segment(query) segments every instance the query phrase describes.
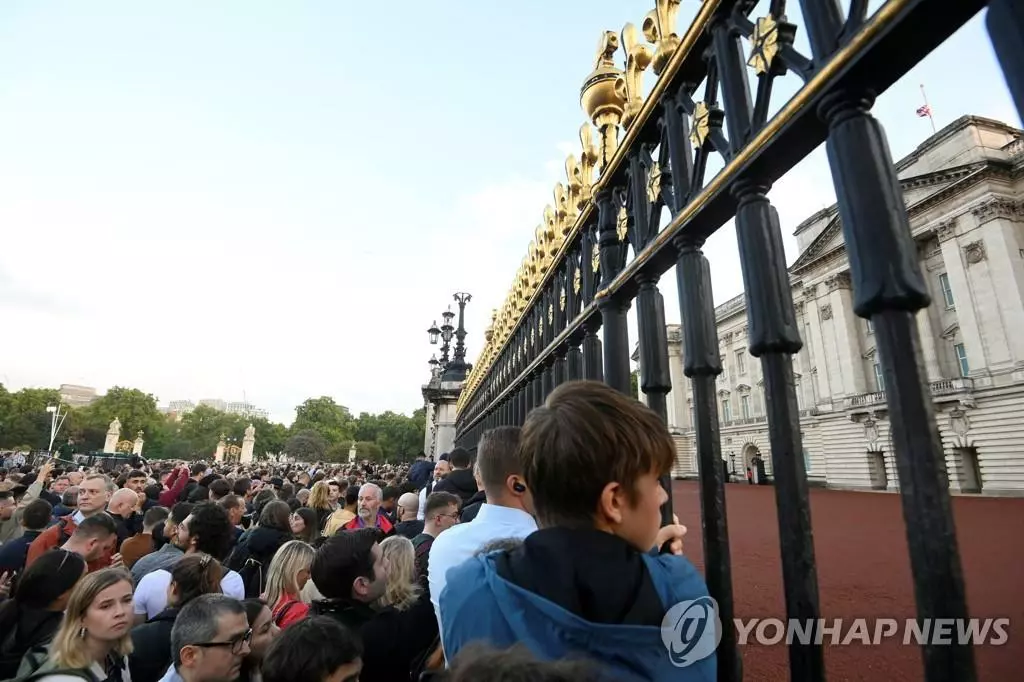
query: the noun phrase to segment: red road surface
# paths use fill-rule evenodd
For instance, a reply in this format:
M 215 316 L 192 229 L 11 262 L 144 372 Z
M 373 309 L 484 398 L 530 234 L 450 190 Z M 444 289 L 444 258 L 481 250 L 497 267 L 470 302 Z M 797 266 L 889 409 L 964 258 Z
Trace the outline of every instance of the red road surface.
M 822 618 L 896 618 L 900 623 L 915 616 L 913 586 L 900 500 L 897 494 L 811 489 L 811 507 Z M 1024 498 L 953 497 L 953 508 L 971 618 L 1010 618 L 1009 640 L 1001 646 L 987 645 L 974 649 L 979 680 L 997 682 L 1024 680 Z M 727 507 L 737 618 L 785 618 L 774 487 L 727 484 Z M 876 647 L 857 644 L 825 647 L 827 679 L 841 681 L 884 679 L 888 682 L 923 680 L 922 650 L 916 644 L 904 645 L 899 635 Z M 784 643 L 772 646 L 742 646 L 744 680 L 773 682 L 789 680 L 787 650 Z M 685 552 L 703 570 L 703 555 L 698 486 L 694 481 L 674 482 L 675 511 L 688 530 Z

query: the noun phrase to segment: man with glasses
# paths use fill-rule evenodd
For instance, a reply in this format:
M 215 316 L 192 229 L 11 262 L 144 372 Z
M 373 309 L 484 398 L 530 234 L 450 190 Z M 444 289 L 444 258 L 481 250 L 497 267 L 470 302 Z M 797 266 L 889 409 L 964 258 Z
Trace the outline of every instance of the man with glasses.
M 188 602 L 177 615 L 171 634 L 172 663 L 160 682 L 233 682 L 238 678 L 243 659 L 250 653 L 249 644 L 253 636 L 242 603 L 235 599 L 219 594 L 204 594 Z
M 458 523 L 461 500 L 456 494 L 445 492 L 435 492 L 430 494 L 426 501 L 425 509 L 424 530 L 412 540 L 415 552 L 415 564 L 418 578 L 426 581 L 429 554 L 434 541 L 441 533 Z

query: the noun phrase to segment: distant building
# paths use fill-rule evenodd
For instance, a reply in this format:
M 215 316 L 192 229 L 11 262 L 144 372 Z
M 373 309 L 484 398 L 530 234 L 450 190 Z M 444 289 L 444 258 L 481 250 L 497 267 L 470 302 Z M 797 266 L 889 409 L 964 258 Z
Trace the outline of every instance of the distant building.
M 225 411 L 231 414 L 236 414 L 252 418 L 254 417 L 267 418 L 269 413 L 266 410 L 258 408 L 251 403 L 239 401 L 227 403 Z
M 174 400 L 169 403 L 167 410 L 169 412 L 173 412 L 179 414 L 187 414 L 195 409 L 195 404 L 190 400 Z
M 198 404 L 204 406 L 210 407 L 219 411 L 226 412 L 227 404 L 224 400 L 220 399 L 201 399 Z
M 250 418 L 269 418 L 269 412 L 245 401 L 226 401 L 222 399 L 202 399 L 198 401 L 198 405 L 208 407 L 225 413 L 238 415 Z M 172 400 L 163 411 L 179 421 L 182 416 L 191 412 L 196 408 L 197 404 L 190 400 Z
M 84 386 L 68 384 L 61 384 L 58 390 L 62 402 L 71 407 L 83 407 L 89 405 L 99 397 L 95 388 Z

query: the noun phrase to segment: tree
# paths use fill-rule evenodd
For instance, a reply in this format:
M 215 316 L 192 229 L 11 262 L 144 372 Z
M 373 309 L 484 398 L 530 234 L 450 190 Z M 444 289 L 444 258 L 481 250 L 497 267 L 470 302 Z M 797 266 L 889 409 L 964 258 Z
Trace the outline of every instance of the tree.
M 73 430 L 69 432 L 80 444 L 79 449 L 87 452 L 101 449 L 110 423 L 116 418 L 121 422 L 121 440 L 134 440 L 141 430 L 145 442 L 144 453 L 157 454 L 170 435 L 166 416 L 159 411 L 155 396 L 136 389 L 114 386 L 106 394 L 87 406 L 73 410 L 74 419 L 69 416 Z
M 353 439 L 355 427 L 355 421 L 347 408 L 337 404 L 331 397 L 324 396 L 317 398 L 309 398 L 301 405 L 296 408 L 296 418 L 290 430 L 293 435 L 305 431 L 315 431 L 330 444 Z
M 285 451 L 285 446 L 288 439 L 288 429 L 282 424 L 270 421 L 261 417 L 257 417 L 250 420 L 255 430 L 255 444 L 254 451 L 260 453 L 272 453 L 276 454 Z
M 289 455 L 303 461 L 316 461 L 324 459 L 328 446 L 327 441 L 317 432 L 313 430 L 304 430 L 296 433 L 289 438 L 285 444 L 284 451 Z
M 0 447 L 10 448 L 45 449 L 49 443 L 51 424 L 51 416 L 46 410 L 47 405 L 59 405 L 59 393 L 52 389 L 28 388 L 12 393 L 0 387 Z
M 631 395 L 635 398 L 639 400 L 640 399 L 639 380 L 639 370 L 636 370 L 630 373 L 630 387 Z
M 199 405 L 192 411 L 184 415 L 177 427 L 177 437 L 189 443 L 190 451 L 194 458 L 211 458 L 215 452 L 217 445 L 222 435 L 235 440 L 240 444 L 244 434 L 244 430 L 248 424 L 242 416 L 223 412 L 205 405 Z

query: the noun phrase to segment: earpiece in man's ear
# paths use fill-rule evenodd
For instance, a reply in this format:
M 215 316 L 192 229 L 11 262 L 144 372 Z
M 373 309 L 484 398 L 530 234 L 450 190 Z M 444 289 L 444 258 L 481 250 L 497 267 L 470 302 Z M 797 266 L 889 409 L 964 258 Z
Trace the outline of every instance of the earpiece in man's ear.
M 512 486 L 513 490 L 518 493 L 524 493 L 526 490 L 526 486 L 519 481 L 515 481 Z

